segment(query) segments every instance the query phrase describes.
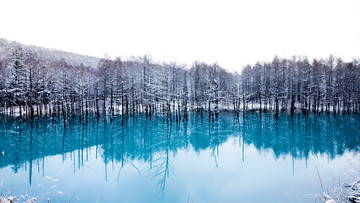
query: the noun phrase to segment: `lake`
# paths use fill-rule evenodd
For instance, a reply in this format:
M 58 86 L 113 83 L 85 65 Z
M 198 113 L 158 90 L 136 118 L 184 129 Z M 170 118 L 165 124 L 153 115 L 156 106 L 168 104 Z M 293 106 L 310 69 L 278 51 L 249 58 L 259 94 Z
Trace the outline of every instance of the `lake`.
M 316 168 L 318 168 L 324 189 L 328 191 L 335 187 L 352 180 L 348 172 L 352 168 L 351 161 L 355 159 L 360 142 L 360 131 L 359 116 L 347 115 L 336 116 L 330 115 L 311 115 L 307 117 L 302 114 L 296 114 L 291 118 L 285 114 L 275 119 L 271 113 L 249 113 L 243 118 L 238 118 L 232 113 L 222 112 L 218 119 L 213 122 L 197 114 L 191 114 L 187 123 L 170 123 L 164 118 L 155 116 L 150 120 L 143 116 L 129 117 L 122 126 L 120 117 L 110 121 L 91 119 L 84 125 L 74 118 L 71 124 L 64 128 L 62 122 L 55 123 L 50 120 L 36 120 L 31 128 L 30 122 L 21 122 L 5 118 L 0 119 L 0 176 L 4 193 L 18 196 L 27 194 L 45 200 L 50 197 L 51 202 L 181 202 L 301 202 L 322 202 L 314 195 L 323 193 Z

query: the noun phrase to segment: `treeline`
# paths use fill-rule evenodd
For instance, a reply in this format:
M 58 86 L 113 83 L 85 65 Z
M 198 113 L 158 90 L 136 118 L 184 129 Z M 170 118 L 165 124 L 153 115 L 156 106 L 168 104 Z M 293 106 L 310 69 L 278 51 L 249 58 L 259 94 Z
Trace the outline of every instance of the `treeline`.
M 196 111 L 212 120 L 219 115 L 220 110 L 232 110 L 238 114 L 244 114 L 249 110 L 257 110 L 261 113 L 269 110 L 273 111 L 276 118 L 283 111 L 290 112 L 291 117 L 297 108 L 306 114 L 310 112 L 319 113 L 358 113 L 360 93 L 360 63 L 356 60 L 350 63 L 345 63 L 341 59 L 330 56 L 326 59 L 314 60 L 310 63 L 307 58 L 294 57 L 290 59 L 282 59 L 275 57 L 272 62 L 266 62 L 244 67 L 241 73 L 230 73 L 217 64 L 208 64 L 200 62 L 194 62 L 191 67 L 175 63 L 162 63 L 154 62 L 147 56 L 123 60 L 119 58 L 113 59 L 99 59 L 97 64 L 89 63 L 80 63 L 73 58 L 80 55 L 64 54 L 64 58 L 51 57 L 52 50 L 48 50 L 49 56 L 45 54 L 47 49 L 26 46 L 14 43 L 16 46 L 1 48 L 0 65 L 0 101 L 1 111 L 5 114 L 33 119 L 35 117 L 50 116 L 55 120 L 62 119 L 64 123 L 76 117 L 85 122 L 89 116 L 103 117 L 112 119 L 115 115 L 122 115 L 122 123 L 128 116 L 143 113 L 151 119 L 154 113 L 162 114 L 171 122 L 187 121 L 189 111 Z M 89 57 L 92 62 L 97 60 Z M 82 56 L 84 60 L 88 61 L 86 57 Z
M 266 110 L 269 108 L 274 110 L 276 117 L 280 111 L 286 110 L 290 110 L 290 115 L 293 115 L 295 109 L 300 109 L 307 114 L 310 112 L 318 113 L 322 112 L 331 113 L 358 113 L 359 109 L 360 89 L 360 64 L 358 60 L 354 60 L 350 63 L 344 63 L 341 59 L 331 56 L 326 59 L 315 59 L 310 63 L 306 57 L 302 58 L 280 59 L 276 56 L 271 63 L 258 63 L 253 66 L 246 66 L 243 70 L 240 76 L 241 91 L 240 96 L 243 100 L 243 106 L 249 103 L 255 103 L 259 104 L 259 110 Z

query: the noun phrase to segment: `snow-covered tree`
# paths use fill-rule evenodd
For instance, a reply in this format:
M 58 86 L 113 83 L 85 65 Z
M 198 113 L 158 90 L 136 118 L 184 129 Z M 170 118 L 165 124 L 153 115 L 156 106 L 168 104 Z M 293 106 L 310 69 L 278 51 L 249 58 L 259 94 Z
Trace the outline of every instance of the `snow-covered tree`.
M 19 114 L 21 118 L 22 114 L 22 109 L 25 104 L 26 84 L 26 77 L 27 75 L 25 66 L 23 63 L 23 61 L 21 53 L 16 49 L 15 48 L 12 52 L 12 60 L 10 65 L 11 73 L 10 79 L 8 83 L 8 89 L 7 87 L 8 96 L 7 96 L 9 101 L 12 102 L 11 106 L 15 106 L 14 105 L 19 109 Z

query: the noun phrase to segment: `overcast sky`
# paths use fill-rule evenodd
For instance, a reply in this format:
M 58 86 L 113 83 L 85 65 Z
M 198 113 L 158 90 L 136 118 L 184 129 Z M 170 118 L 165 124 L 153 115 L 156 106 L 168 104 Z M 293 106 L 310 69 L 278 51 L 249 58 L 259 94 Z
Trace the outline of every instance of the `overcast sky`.
M 196 60 L 212 63 L 216 62 L 223 67 L 232 71 L 241 69 L 245 64 L 253 64 L 257 61 L 271 61 L 276 54 L 282 57 L 290 57 L 294 55 L 305 55 L 311 58 L 326 57 L 331 54 L 341 57 L 347 61 L 360 57 L 360 0 L 256 0 L 232 1 L 220 0 L 216 1 L 208 0 L 133 0 L 129 1 L 107 0 L 96 1 L 86 0 L 0 0 L 0 37 L 24 43 L 101 57 L 106 53 L 113 58 L 117 56 L 126 57 L 150 54 L 155 61 L 173 61 L 190 64 Z

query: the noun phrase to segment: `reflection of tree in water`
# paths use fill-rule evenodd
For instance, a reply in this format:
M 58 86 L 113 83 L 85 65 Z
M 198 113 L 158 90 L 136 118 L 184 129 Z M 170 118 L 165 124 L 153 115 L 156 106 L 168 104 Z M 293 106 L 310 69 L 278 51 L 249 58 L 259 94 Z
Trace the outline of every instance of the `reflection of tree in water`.
M 75 119 L 70 125 L 65 128 L 60 123 L 46 122 L 46 120 L 37 120 L 31 128 L 30 123 L 4 119 L 0 123 L 0 152 L 4 152 L 4 155 L 0 155 L 0 168 L 10 166 L 15 174 L 21 169 L 29 171 L 29 181 L 31 181 L 31 172 L 37 166 L 38 171 L 44 168 L 44 157 L 54 155 L 62 155 L 64 161 L 70 158 L 73 162 L 74 172 L 78 169 L 85 167 L 92 149 L 95 149 L 95 157 L 103 159 L 105 168 L 105 176 L 107 176 L 108 164 L 112 164 L 111 170 L 115 170 L 116 163 L 120 163 L 119 175 L 122 168 L 127 165 L 132 167 L 140 173 L 139 169 L 132 163 L 136 161 L 149 164 L 149 170 L 151 175 L 158 179 L 160 188 L 164 191 L 167 179 L 173 174 L 175 169 L 171 162 L 179 150 L 193 150 L 197 153 L 207 150 L 214 159 L 216 166 L 219 153 L 219 147 L 231 137 L 238 137 L 244 160 L 246 145 L 252 145 L 259 151 L 272 152 L 275 159 L 289 155 L 294 159 L 303 159 L 307 160 L 310 154 L 317 154 L 326 155 L 331 159 L 348 151 L 355 151 L 360 143 L 359 116 L 345 115 L 340 116 L 326 115 L 313 115 L 305 116 L 301 114 L 296 114 L 292 117 L 279 115 L 275 120 L 271 114 L 263 113 L 261 117 L 257 114 L 247 113 L 244 118 L 239 118 L 230 113 L 224 113 L 213 122 L 196 114 L 190 114 L 188 123 L 168 123 L 166 119 L 154 116 L 149 120 L 141 116 L 130 117 L 121 125 L 121 118 L 115 117 L 111 122 L 91 120 L 84 125 Z
M 337 155 L 341 155 L 347 150 L 357 150 L 358 140 L 360 135 L 357 130 L 359 122 L 359 117 L 355 116 L 347 115 L 335 117 L 331 115 L 323 115 L 317 116 L 315 115 L 307 117 L 301 114 L 295 114 L 293 120 L 287 116 L 281 116 L 275 119 L 270 115 L 263 116 L 262 120 L 255 115 L 247 115 L 246 122 L 251 124 L 247 125 L 245 141 L 248 144 L 253 144 L 260 151 L 272 149 L 275 157 L 276 158 L 290 154 L 294 159 L 307 159 L 310 154 L 327 154 L 331 160 Z
M 228 125 L 228 123 L 227 122 L 221 123 L 222 122 L 218 119 L 220 118 L 215 118 L 214 122 L 209 122 L 208 133 L 208 135 L 210 139 L 210 144 L 211 154 L 210 156 L 214 158 L 215 166 L 218 167 L 217 157 L 219 156 L 219 146 L 223 143 L 232 135 L 231 128 L 230 126 L 234 126 L 232 125 Z M 226 129 L 229 128 L 231 129 Z
M 151 174 L 152 178 L 157 178 L 159 179 L 157 183 L 160 188 L 162 194 L 163 196 L 165 191 L 166 185 L 166 179 L 169 178 L 170 174 L 174 174 L 174 167 L 170 159 L 170 146 L 172 134 L 172 125 L 167 124 L 165 130 L 162 130 L 166 132 L 156 132 L 163 138 L 161 142 L 156 144 L 162 145 L 163 149 L 162 151 L 158 152 L 155 154 L 155 158 L 152 164 Z
M 136 125 L 132 125 L 131 130 L 130 127 L 129 125 L 128 127 L 128 123 L 124 123 L 121 127 L 119 126 L 114 125 L 114 123 L 111 123 L 113 136 L 111 138 L 112 140 L 110 153 L 112 157 L 112 163 L 113 167 L 112 170 L 114 170 L 114 154 L 115 156 L 116 154 L 120 155 L 115 157 L 120 157 L 120 166 L 117 177 L 117 182 L 119 185 L 120 179 L 120 177 L 122 169 L 127 165 L 129 165 L 135 169 L 142 178 L 142 176 L 141 172 L 135 164 L 133 164 L 132 160 L 127 158 L 126 155 L 126 151 L 128 148 L 126 144 L 126 139 L 128 132 L 128 128 L 130 131 L 134 131 Z M 133 140 L 130 136 L 129 140 Z M 104 146 L 106 146 L 106 142 L 105 141 Z M 115 158 L 117 161 L 118 159 Z

